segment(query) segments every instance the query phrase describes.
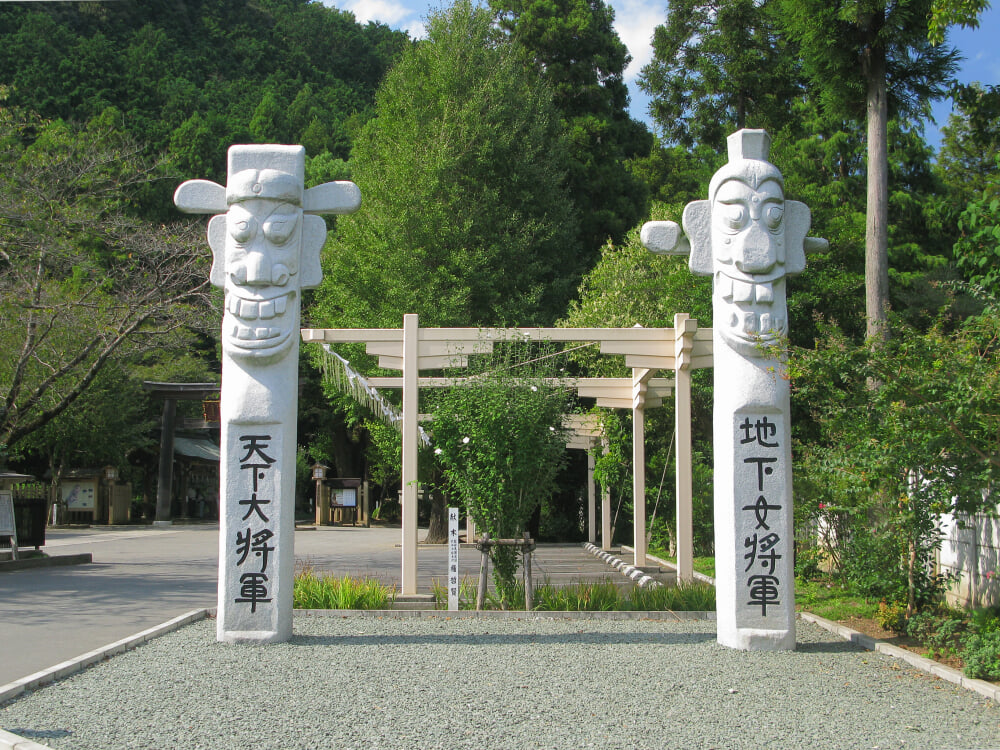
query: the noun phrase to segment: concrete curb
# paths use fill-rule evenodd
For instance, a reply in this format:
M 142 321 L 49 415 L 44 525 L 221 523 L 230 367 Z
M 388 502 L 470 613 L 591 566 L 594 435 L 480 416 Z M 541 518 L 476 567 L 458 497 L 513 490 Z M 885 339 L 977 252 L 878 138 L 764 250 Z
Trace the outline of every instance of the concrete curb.
M 51 750 L 48 746 L 43 745 L 3 730 L 0 730 L 0 750 Z
M 584 548 L 633 581 L 640 587 L 647 588 L 663 587 L 662 583 L 634 566 L 626 563 L 619 558 L 589 542 L 583 544 Z
M 152 639 L 177 629 L 187 624 L 203 619 L 212 611 L 208 609 L 197 609 L 176 617 L 166 622 L 59 664 L 10 683 L 0 686 L 0 704 L 18 696 L 27 690 L 32 690 L 80 671 L 88 666 L 104 660 L 112 656 L 132 649 Z M 4 750 L 4 745 L 0 741 L 0 750 Z
M 587 619 L 616 621 L 637 620 L 694 620 L 715 621 L 717 614 L 713 611 L 571 611 L 470 610 L 360 610 L 296 609 L 293 615 L 309 617 L 392 619 L 418 618 L 508 620 L 570 620 Z
M 799 612 L 801 619 L 815 624 L 841 637 L 866 649 L 902 660 L 914 668 L 979 694 L 1000 704 L 1000 687 L 990 682 L 967 677 L 960 671 L 919 655 L 911 651 L 872 638 L 839 623 L 831 621 L 808 612 Z
M 661 566 L 669 568 L 676 572 L 677 568 L 676 564 L 658 557 L 647 552 L 646 557 Z M 693 579 L 715 586 L 715 579 L 696 570 L 692 571 Z M 623 552 L 627 551 L 634 552 L 633 548 L 623 544 L 621 548 Z
M 33 557 L 16 560 L 8 560 L 0 561 L 0 573 L 28 569 L 66 566 L 82 564 L 89 564 L 93 562 L 93 557 L 91 553 L 80 553 L 82 554 L 62 555 L 47 557 Z

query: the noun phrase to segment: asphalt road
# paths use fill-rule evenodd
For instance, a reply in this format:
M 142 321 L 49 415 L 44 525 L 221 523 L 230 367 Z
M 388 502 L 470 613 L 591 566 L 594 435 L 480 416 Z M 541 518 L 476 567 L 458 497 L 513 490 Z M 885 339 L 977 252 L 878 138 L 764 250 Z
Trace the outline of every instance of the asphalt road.
M 51 556 L 91 552 L 93 564 L 0 572 L 0 686 L 131 635 L 193 609 L 216 606 L 218 551 L 218 527 L 210 525 L 175 526 L 166 528 L 128 527 L 47 530 L 45 551 Z M 335 574 L 377 578 L 392 585 L 400 583 L 400 528 L 323 527 L 295 531 L 296 564 Z M 577 545 L 540 547 L 533 566 L 534 580 L 556 583 L 620 576 Z M 432 581 L 446 582 L 446 546 L 421 546 L 418 553 L 418 592 L 430 593 Z M 462 548 L 460 575 L 475 580 L 478 576 L 480 554 L 474 549 Z

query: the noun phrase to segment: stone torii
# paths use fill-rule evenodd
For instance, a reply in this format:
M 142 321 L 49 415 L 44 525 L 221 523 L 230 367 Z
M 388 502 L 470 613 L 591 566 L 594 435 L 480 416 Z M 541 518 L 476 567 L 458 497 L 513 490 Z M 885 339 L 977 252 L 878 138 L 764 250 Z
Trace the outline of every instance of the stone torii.
M 317 286 L 321 280 L 320 251 L 326 238 L 326 224 L 318 214 L 346 214 L 359 209 L 361 197 L 356 184 L 336 181 L 304 190 L 304 147 L 276 145 L 233 145 L 228 152 L 227 186 L 202 179 L 182 183 L 173 195 L 176 206 L 185 213 L 214 214 L 208 224 L 208 241 L 214 255 L 210 282 L 225 290 L 222 341 L 220 502 L 220 567 L 218 597 L 217 639 L 228 642 L 281 642 L 292 634 L 294 492 L 301 290 Z
M 807 205 L 784 199 L 784 179 L 768 158 L 771 139 L 764 130 L 741 130 L 728 137 L 728 162 L 711 179 L 708 199 L 688 203 L 682 216 L 683 233 L 675 222 L 649 222 L 642 227 L 641 240 L 654 253 L 688 255 L 691 272 L 713 277 L 714 381 L 714 500 L 718 642 L 731 648 L 760 650 L 789 650 L 795 648 L 792 480 L 789 387 L 779 347 L 788 333 L 785 278 L 805 270 L 805 253 L 826 249 L 827 241 L 807 237 L 811 219 Z

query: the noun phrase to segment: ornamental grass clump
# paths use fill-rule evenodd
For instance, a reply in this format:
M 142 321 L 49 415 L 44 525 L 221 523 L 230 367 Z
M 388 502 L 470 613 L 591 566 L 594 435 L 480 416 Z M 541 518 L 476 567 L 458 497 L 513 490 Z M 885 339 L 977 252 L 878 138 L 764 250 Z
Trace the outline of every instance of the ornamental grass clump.
M 715 587 L 710 584 L 701 582 L 693 582 L 675 586 L 641 587 L 635 586 L 629 596 L 632 609 L 640 611 L 716 611 Z
M 534 610 L 541 611 L 615 611 L 625 609 L 626 602 L 619 588 L 610 582 L 583 582 L 559 588 L 548 584 L 537 587 L 534 592 Z
M 395 589 L 376 580 L 367 579 L 361 580 L 348 576 L 338 577 L 331 575 L 317 574 L 307 569 L 297 573 L 294 580 L 293 595 L 293 607 L 297 609 L 386 609 L 390 608 L 395 598 Z

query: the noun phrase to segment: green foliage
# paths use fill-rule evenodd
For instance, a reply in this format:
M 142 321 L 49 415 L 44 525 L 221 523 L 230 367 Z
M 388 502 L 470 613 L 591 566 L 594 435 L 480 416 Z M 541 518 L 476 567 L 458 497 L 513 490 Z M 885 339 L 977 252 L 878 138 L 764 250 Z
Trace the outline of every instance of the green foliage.
M 531 515 L 554 490 L 557 473 L 565 457 L 565 432 L 561 421 L 569 406 L 569 393 L 545 380 L 551 360 L 539 359 L 539 348 L 523 343 L 497 344 L 495 354 L 463 383 L 438 392 L 433 404 L 433 441 L 436 454 L 455 497 L 460 498 L 480 529 L 495 539 L 520 537 Z M 516 558 L 512 547 L 494 547 L 491 553 L 497 589 L 506 603 L 513 588 Z
M 907 634 L 915 638 L 928 649 L 928 658 L 957 655 L 961 647 L 962 634 L 965 628 L 965 619 L 949 611 L 924 611 L 916 614 L 908 619 L 906 627 Z
M 878 609 L 874 617 L 875 621 L 884 629 L 896 632 L 902 632 L 906 626 L 906 604 L 898 601 L 889 603 L 884 601 L 879 603 Z
M 180 4 L 163 2 L 17 6 L 5 3 L 0 9 L 0 68 L 8 73 L 5 80 L 8 104 L 37 112 L 46 117 L 86 122 L 111 105 L 121 112 L 120 124 L 152 154 L 170 147 L 171 162 L 187 177 L 224 178 L 226 147 L 235 142 L 305 143 L 313 156 L 327 150 L 339 159 L 348 157 L 351 124 L 371 111 L 376 86 L 408 41 L 406 35 L 376 23 L 358 24 L 352 14 L 316 3 L 288 0 L 249 3 L 224 1 Z
M 674 586 L 646 587 L 634 587 L 629 595 L 632 609 L 643 611 L 715 611 L 716 607 L 715 587 L 709 584 L 700 582 L 693 582 Z
M 957 52 L 949 47 L 932 45 L 927 37 L 927 24 L 932 4 L 931 0 L 907 0 L 891 3 L 884 0 L 842 0 L 832 3 L 822 0 L 781 0 L 779 16 L 783 34 L 798 44 L 804 69 L 812 85 L 812 91 L 829 111 L 860 121 L 864 121 L 866 101 L 873 79 L 883 75 L 888 86 L 890 116 L 922 113 L 931 99 L 943 97 L 957 65 Z
M 990 6 L 989 0 L 934 0 L 931 6 L 931 11 L 928 23 L 928 39 L 934 44 L 939 44 L 944 41 L 947 30 L 950 26 L 957 25 L 970 28 L 979 28 L 979 15 Z
M 944 512 L 974 513 L 988 503 L 983 494 L 1000 468 L 1000 451 L 997 395 L 999 316 L 989 311 L 966 321 L 950 332 L 945 319 L 925 333 L 900 325 L 896 336 L 888 344 L 857 347 L 831 327 L 815 350 L 797 350 L 791 359 L 795 401 L 808 405 L 821 431 L 797 450 L 797 503 L 837 526 L 835 557 L 843 574 L 859 593 L 875 598 L 907 599 L 910 613 L 939 595 L 943 582 L 932 570 L 932 556 L 940 541 L 937 521 Z
M 973 633 L 964 640 L 964 648 L 961 655 L 964 663 L 964 671 L 967 676 L 975 678 L 995 681 L 1000 680 L 1000 629 L 982 633 Z
M 139 146 L 110 125 L 118 116 L 110 110 L 82 127 L 16 118 L 9 112 L 0 113 L 0 139 L 7 145 L 0 156 L 0 348 L 11 355 L 0 360 L 0 441 L 10 448 L 61 415 L 93 384 L 103 368 L 113 360 L 137 362 L 154 350 L 176 346 L 175 356 L 184 358 L 192 339 L 177 334 L 177 330 L 200 331 L 214 319 L 208 311 L 208 265 L 198 232 L 189 225 L 149 223 L 134 216 L 138 191 L 161 175 L 156 166 L 141 158 Z
M 617 611 L 625 608 L 625 600 L 621 591 L 614 583 L 608 582 L 581 583 L 560 587 L 548 585 L 538 586 L 533 593 L 534 611 Z
M 352 176 L 366 198 L 362 211 L 338 220 L 340 237 L 325 261 L 326 272 L 314 319 L 337 326 L 399 326 L 403 313 L 420 313 L 424 325 L 495 325 L 551 322 L 564 308 L 585 267 L 576 242 L 576 219 L 564 181 L 568 164 L 565 140 L 549 89 L 534 71 L 525 68 L 519 53 L 493 28 L 490 13 L 464 1 L 429 17 L 427 41 L 408 49 L 379 90 L 376 117 L 362 129 L 351 157 Z
M 850 591 L 836 581 L 826 580 L 815 581 L 806 579 L 797 579 L 795 586 L 796 607 L 833 621 L 846 620 L 852 617 L 874 617 L 877 611 L 877 605 L 871 600 L 860 596 Z
M 293 607 L 297 609 L 390 609 L 395 598 L 395 590 L 376 580 L 360 580 L 345 576 L 341 578 L 326 574 L 316 574 L 310 567 L 296 572 L 293 584 Z
M 650 111 L 665 142 L 686 147 L 702 144 L 720 150 L 728 134 L 740 128 L 764 128 L 776 134 L 790 120 L 792 100 L 802 95 L 795 52 L 781 35 L 773 17 L 776 0 L 717 0 L 711 3 L 700 0 L 676 0 L 668 5 L 666 23 L 655 28 L 653 39 L 654 59 L 643 68 L 638 85 L 653 98 Z
M 646 215 L 646 190 L 641 180 L 636 178 L 626 165 L 627 160 L 647 156 L 653 141 L 645 126 L 629 117 L 624 71 L 631 58 L 614 27 L 614 10 L 602 0 L 491 0 L 490 5 L 514 45 L 523 50 L 543 79 L 551 86 L 555 106 L 561 116 L 569 150 L 569 171 L 567 185 L 580 217 L 579 235 L 581 248 L 587 259 L 585 269 L 591 266 L 600 247 L 609 239 L 619 243 L 627 230 Z

